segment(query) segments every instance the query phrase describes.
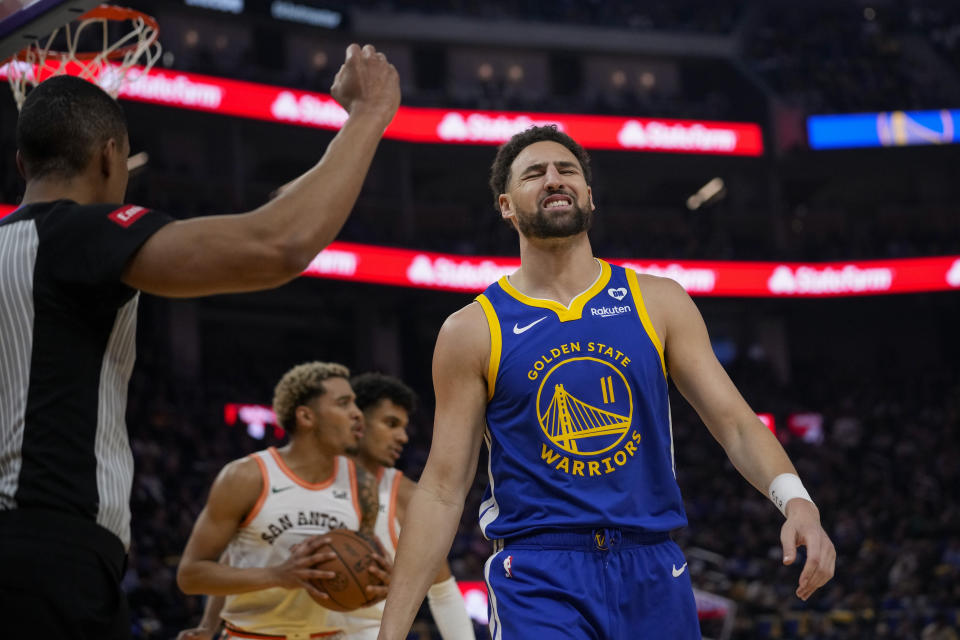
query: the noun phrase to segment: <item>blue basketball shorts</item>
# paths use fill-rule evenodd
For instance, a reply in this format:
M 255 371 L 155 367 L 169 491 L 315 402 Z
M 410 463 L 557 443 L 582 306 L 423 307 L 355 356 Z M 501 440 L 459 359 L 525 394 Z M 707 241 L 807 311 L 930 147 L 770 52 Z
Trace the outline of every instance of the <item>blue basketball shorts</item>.
M 664 638 L 671 640 L 699 640 L 701 636 L 689 571 L 681 549 L 666 535 L 621 531 L 616 528 L 578 532 L 549 532 L 495 541 L 495 551 L 485 563 L 485 577 L 488 589 L 490 633 L 492 640 L 652 640 Z

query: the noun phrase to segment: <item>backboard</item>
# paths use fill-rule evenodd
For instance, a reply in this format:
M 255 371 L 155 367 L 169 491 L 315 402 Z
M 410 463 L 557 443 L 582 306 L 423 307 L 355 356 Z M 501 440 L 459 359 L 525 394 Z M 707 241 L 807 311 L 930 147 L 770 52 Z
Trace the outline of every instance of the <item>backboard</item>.
M 45 36 L 57 28 L 73 20 L 99 4 L 99 0 L 0 0 L 0 63 L 41 37 Z

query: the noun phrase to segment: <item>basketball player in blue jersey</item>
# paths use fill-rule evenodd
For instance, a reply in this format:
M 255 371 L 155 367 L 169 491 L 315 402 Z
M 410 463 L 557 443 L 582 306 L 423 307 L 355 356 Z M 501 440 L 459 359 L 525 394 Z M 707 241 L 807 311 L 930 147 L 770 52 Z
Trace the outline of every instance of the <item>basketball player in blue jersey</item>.
M 782 447 L 751 410 L 715 358 L 701 315 L 684 290 L 672 280 L 637 274 L 594 258 L 588 236 L 594 209 L 588 156 L 575 141 L 552 127 L 534 127 L 517 135 L 500 148 L 492 168 L 491 184 L 500 215 L 518 231 L 522 267 L 489 287 L 475 302 L 449 317 L 438 335 L 433 367 L 437 406 L 431 453 L 407 512 L 380 634 L 381 640 L 404 639 L 431 579 L 449 549 L 474 475 L 481 441 L 489 448 L 489 483 L 479 513 L 481 530 L 495 545 L 485 567 L 490 606 L 490 630 L 493 640 L 700 638 L 687 561 L 667 533 L 687 523 L 675 475 L 667 380 L 669 376 L 696 410 L 741 474 L 758 490 L 768 495 L 787 516 L 781 534 L 785 564 L 795 562 L 797 545 L 806 545 L 808 556 L 795 594 L 805 600 L 834 575 L 835 552 L 811 500 Z

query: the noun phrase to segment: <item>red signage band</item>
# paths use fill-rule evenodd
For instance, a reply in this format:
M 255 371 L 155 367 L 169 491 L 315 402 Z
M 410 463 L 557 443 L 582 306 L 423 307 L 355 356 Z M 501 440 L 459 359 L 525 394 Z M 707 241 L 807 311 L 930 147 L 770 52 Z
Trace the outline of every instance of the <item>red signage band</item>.
M 385 133 L 385 138 L 418 143 L 498 145 L 532 125 L 555 124 L 585 147 L 591 149 L 745 156 L 761 156 L 763 152 L 762 130 L 758 124 L 569 114 L 485 111 L 401 106 Z M 302 126 L 335 130 L 341 127 L 348 115 L 330 95 L 185 72 L 154 69 L 144 76 L 140 67 L 133 67 L 127 74 L 139 78 L 123 85 L 117 96 L 129 100 Z M 120 67 L 107 65 L 97 79 L 102 86 L 116 85 Z M 18 73 L 39 74 L 41 80 L 52 74 L 53 67 L 40 69 L 15 61 Z M 66 72 L 79 76 L 80 67 L 70 64 Z M 0 67 L 0 76 L 7 77 L 8 64 Z
M 757 297 L 831 297 L 936 291 L 960 290 L 960 255 L 874 261 L 816 263 L 797 263 L 623 259 L 609 259 L 610 262 L 644 273 L 675 279 L 693 296 Z M 513 272 L 520 266 L 519 258 L 470 256 L 461 256 L 358 244 L 335 242 L 319 254 L 303 274 L 308 276 L 471 293 L 480 292 L 503 275 Z
M 850 262 L 813 263 L 797 263 L 628 259 L 609 259 L 610 262 L 644 273 L 675 279 L 693 296 L 755 297 L 793 297 L 812 298 L 960 290 L 960 256 L 934 257 Z M 371 283 L 473 293 L 482 291 L 491 283 L 520 267 L 519 258 L 464 256 L 341 242 L 334 242 L 316 257 L 304 272 L 305 276 L 359 281 Z M 14 206 L 0 204 L 0 217 L 14 210 Z

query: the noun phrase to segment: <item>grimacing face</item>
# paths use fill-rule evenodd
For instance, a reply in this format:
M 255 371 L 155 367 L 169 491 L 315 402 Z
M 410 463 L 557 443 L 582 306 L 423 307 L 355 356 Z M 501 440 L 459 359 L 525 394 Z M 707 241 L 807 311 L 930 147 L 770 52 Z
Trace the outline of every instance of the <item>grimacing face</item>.
M 393 467 L 400 456 L 409 439 L 407 432 L 407 427 L 409 423 L 409 414 L 405 408 L 396 404 L 390 398 L 381 398 L 378 402 L 368 407 L 364 412 L 364 436 L 359 445 L 360 453 L 364 456 L 373 460 L 378 464 L 385 467 Z
M 563 145 L 552 141 L 540 141 L 525 147 L 512 162 L 507 192 L 500 197 L 501 210 L 506 218 L 515 217 L 518 231 L 528 238 L 562 238 L 574 236 L 589 230 L 592 223 L 592 215 L 595 208 L 592 198 L 592 191 L 587 184 L 581 167 L 575 155 Z

